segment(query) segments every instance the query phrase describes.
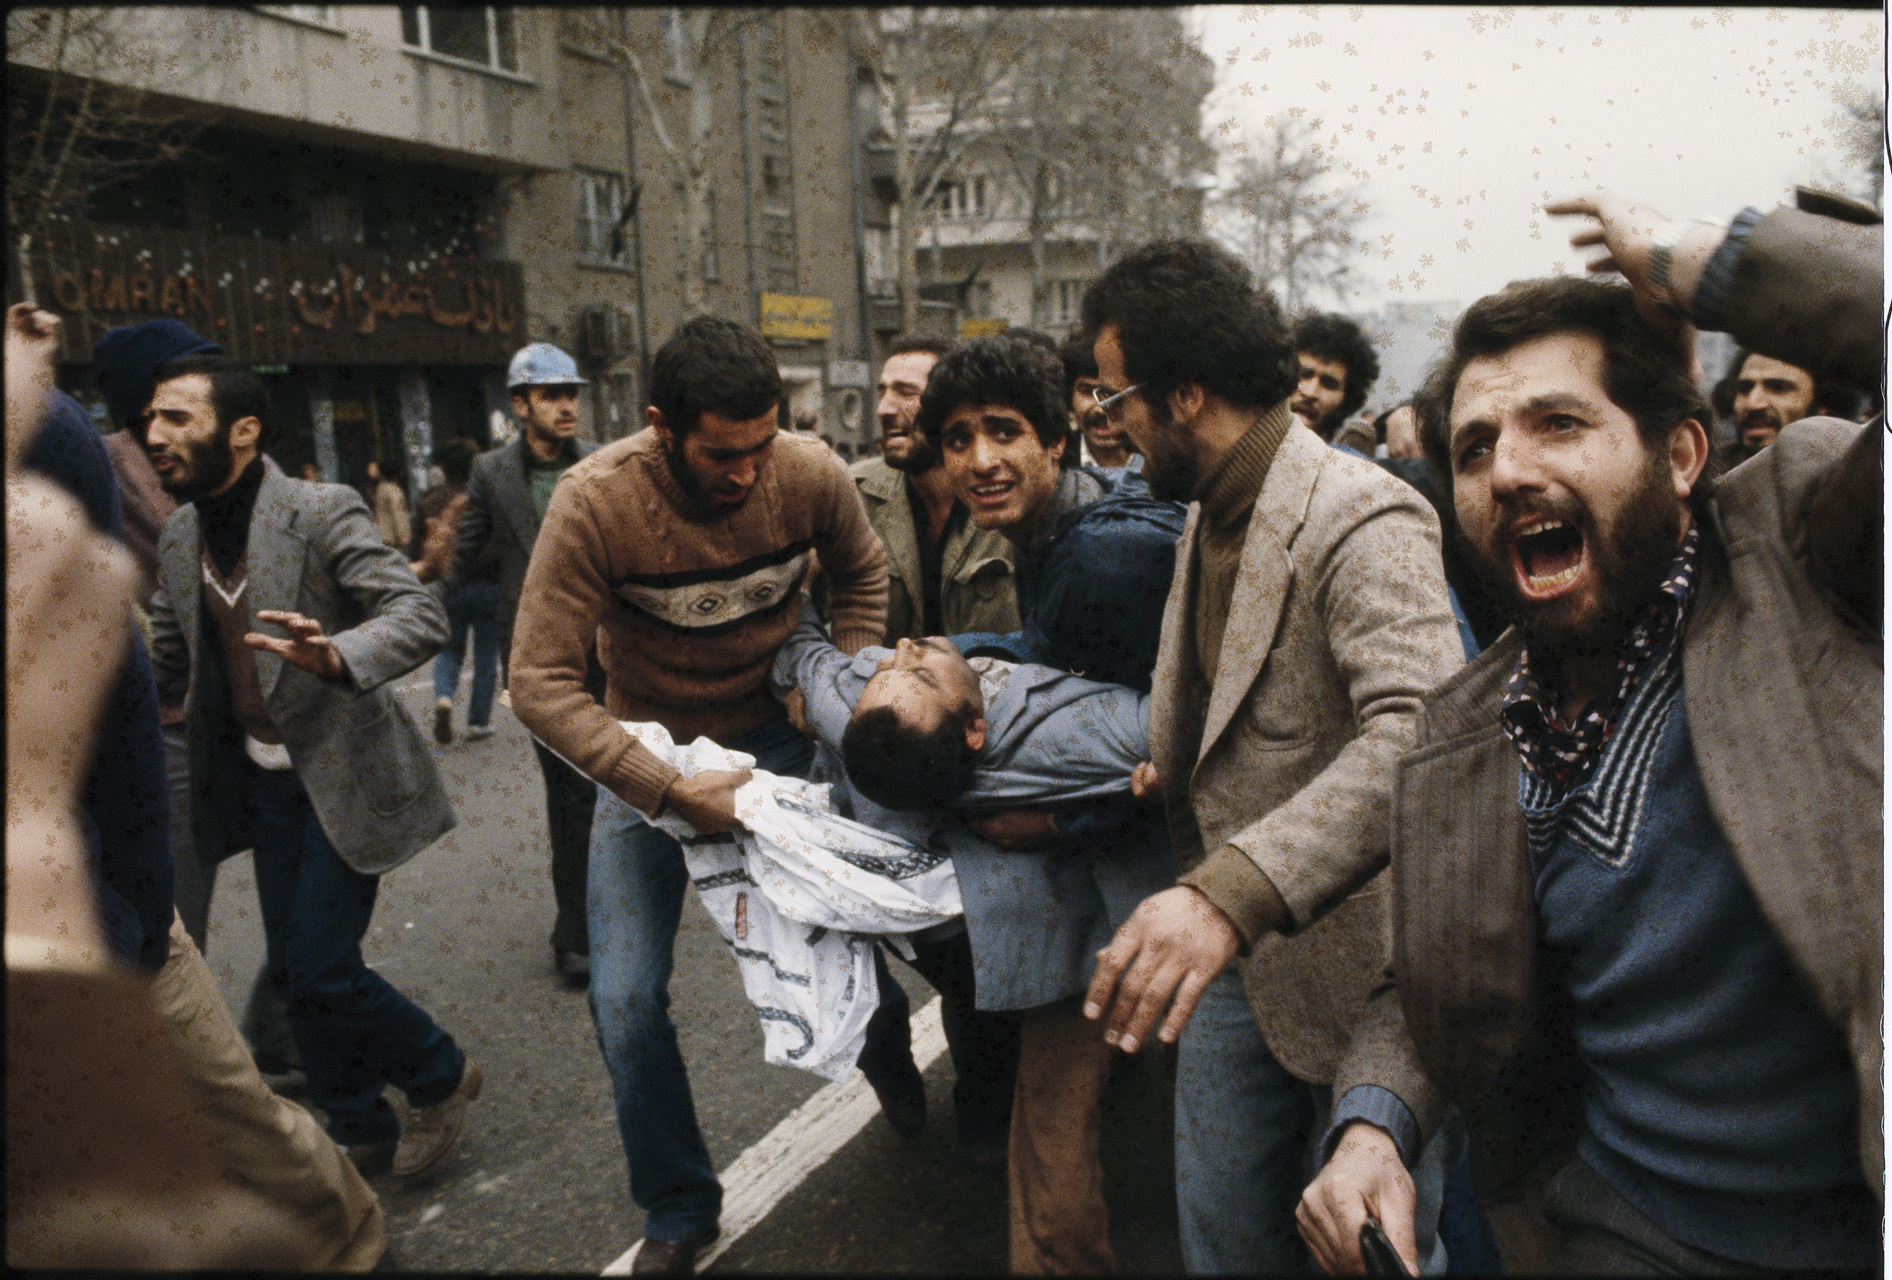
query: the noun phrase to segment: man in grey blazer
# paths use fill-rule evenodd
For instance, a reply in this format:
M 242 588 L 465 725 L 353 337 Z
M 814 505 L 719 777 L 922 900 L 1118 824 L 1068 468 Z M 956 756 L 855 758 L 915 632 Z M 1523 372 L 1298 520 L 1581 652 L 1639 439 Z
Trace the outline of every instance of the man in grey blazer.
M 442 600 L 457 586 L 491 539 L 497 542 L 500 580 L 499 626 L 501 655 L 508 655 L 523 579 L 552 488 L 561 474 L 597 446 L 576 437 L 578 389 L 586 383 L 569 355 L 549 343 L 535 343 L 515 353 L 507 376 L 514 410 L 523 428 L 517 440 L 480 454 L 474 464 L 458 529 L 455 559 L 439 589 Z M 533 739 L 533 747 L 544 779 L 556 914 L 550 940 L 555 970 L 572 983 L 582 985 L 589 979 L 586 909 L 587 863 L 596 784 Z M 602 673 L 595 665 L 588 671 L 595 695 L 602 696 Z
M 161 481 L 182 503 L 165 525 L 159 549 L 159 586 L 150 606 L 153 663 L 160 688 L 186 686 L 193 834 L 206 858 L 253 846 L 271 978 L 288 1001 L 290 1026 L 306 1065 L 311 1101 L 327 1114 L 329 1134 L 368 1172 L 418 1173 L 436 1164 L 452 1146 L 481 1083 L 481 1070 L 430 1017 L 364 964 L 360 949 L 382 874 L 399 866 L 449 830 L 455 821 L 426 744 L 387 684 L 430 658 L 447 635 L 445 615 L 396 550 L 384 545 L 360 496 L 346 487 L 291 480 L 258 451 L 268 393 L 257 375 L 221 356 L 189 356 L 159 367 L 145 442 Z M 403 1090 L 413 1110 L 405 1127 L 380 1095 L 388 1083 Z
M 1392 765 L 1411 740 L 1421 695 L 1463 663 L 1442 573 L 1437 519 L 1421 494 L 1371 464 L 1330 448 L 1292 418 L 1293 348 L 1275 303 L 1227 251 L 1198 240 L 1150 243 L 1119 260 L 1085 295 L 1085 328 L 1094 334 L 1102 407 L 1123 425 L 1146 459 L 1145 474 L 1155 496 L 1192 500 L 1164 616 L 1150 707 L 1151 760 L 1166 803 L 1181 883 L 1143 901 L 1102 954 L 1087 999 L 1087 1017 L 1108 1016 L 1107 1042 L 1134 1053 L 1168 1006 L 1160 1037 L 1177 1045 L 1176 1152 L 1184 1265 L 1193 1273 L 1288 1272 L 1307 1266 L 1293 1218 L 1304 1145 L 1382 958 L 1379 872 L 1385 865 Z

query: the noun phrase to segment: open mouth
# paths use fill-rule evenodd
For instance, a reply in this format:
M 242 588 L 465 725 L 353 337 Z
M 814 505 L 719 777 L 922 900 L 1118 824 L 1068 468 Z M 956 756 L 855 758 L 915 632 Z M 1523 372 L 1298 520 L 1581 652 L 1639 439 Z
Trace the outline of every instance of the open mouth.
M 1015 487 L 1010 481 L 990 484 L 974 485 L 969 492 L 972 505 L 987 508 L 995 508 L 1005 505 Z
M 1546 598 L 1557 594 L 1574 583 L 1581 573 L 1586 559 L 1584 536 L 1577 527 L 1557 518 L 1540 518 L 1525 525 L 1513 534 L 1514 560 L 1527 595 L 1536 598 Z

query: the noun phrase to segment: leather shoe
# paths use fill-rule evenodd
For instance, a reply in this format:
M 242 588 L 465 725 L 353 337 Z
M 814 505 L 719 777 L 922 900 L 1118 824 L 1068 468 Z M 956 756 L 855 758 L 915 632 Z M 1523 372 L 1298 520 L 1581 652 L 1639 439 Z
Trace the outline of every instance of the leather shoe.
M 397 1145 L 395 1138 L 382 1141 L 352 1144 L 345 1147 L 345 1153 L 364 1178 L 374 1177 L 386 1172 L 391 1168 Z
M 909 1058 L 891 1081 L 869 1081 L 879 1101 L 883 1115 L 900 1137 L 909 1139 L 918 1135 L 924 1128 L 926 1116 L 926 1095 L 923 1077 Z
M 452 1148 L 463 1126 L 466 1113 L 472 1101 L 478 1097 L 483 1083 L 483 1074 L 476 1061 L 466 1057 L 461 1080 L 453 1093 L 442 1102 L 415 1110 L 402 1130 L 392 1163 L 392 1171 L 405 1177 L 419 1174 L 436 1165 Z
M 588 955 L 582 952 L 569 951 L 561 948 L 554 947 L 554 966 L 557 973 L 566 980 L 569 985 L 576 987 L 588 986 L 590 974 Z
M 700 1253 L 718 1238 L 721 1229 L 700 1240 L 679 1242 L 659 1241 L 649 1237 L 644 1238 L 632 1263 L 632 1274 L 694 1274 Z

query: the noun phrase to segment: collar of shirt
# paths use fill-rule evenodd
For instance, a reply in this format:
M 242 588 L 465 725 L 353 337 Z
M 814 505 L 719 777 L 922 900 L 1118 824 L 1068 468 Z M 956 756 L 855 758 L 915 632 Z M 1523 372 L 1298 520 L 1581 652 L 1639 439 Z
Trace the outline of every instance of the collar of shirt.
M 1653 601 L 1627 636 L 1617 662 L 1618 681 L 1613 691 L 1590 702 L 1567 727 L 1558 716 L 1555 697 L 1532 668 L 1530 651 L 1526 648 L 1508 684 L 1500 710 L 1500 723 L 1528 771 L 1562 788 L 1574 785 L 1592 769 L 1624 705 L 1640 680 L 1677 643 L 1697 574 L 1699 559 L 1699 528 L 1691 526 Z

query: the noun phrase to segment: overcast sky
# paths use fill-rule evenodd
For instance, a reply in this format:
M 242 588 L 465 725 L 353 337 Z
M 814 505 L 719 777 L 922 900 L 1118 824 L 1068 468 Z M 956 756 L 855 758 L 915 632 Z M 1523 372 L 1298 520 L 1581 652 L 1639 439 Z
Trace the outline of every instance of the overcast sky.
M 1517 278 L 1578 268 L 1584 255 L 1567 244 L 1577 219 L 1545 217 L 1534 207 L 1546 199 L 1602 185 L 1650 203 L 1671 216 L 1730 217 L 1746 204 L 1766 208 L 1790 198 L 1794 182 L 1845 169 L 1833 147 L 1836 87 L 1884 83 L 1884 22 L 1880 10 L 1277 5 L 1200 6 L 1190 15 L 1218 74 L 1204 122 L 1219 149 L 1259 130 L 1265 118 L 1301 108 L 1354 172 L 1335 174 L 1369 205 L 1370 257 L 1359 257 L 1354 296 L 1328 300 L 1364 313 L 1393 300 L 1466 303 Z

